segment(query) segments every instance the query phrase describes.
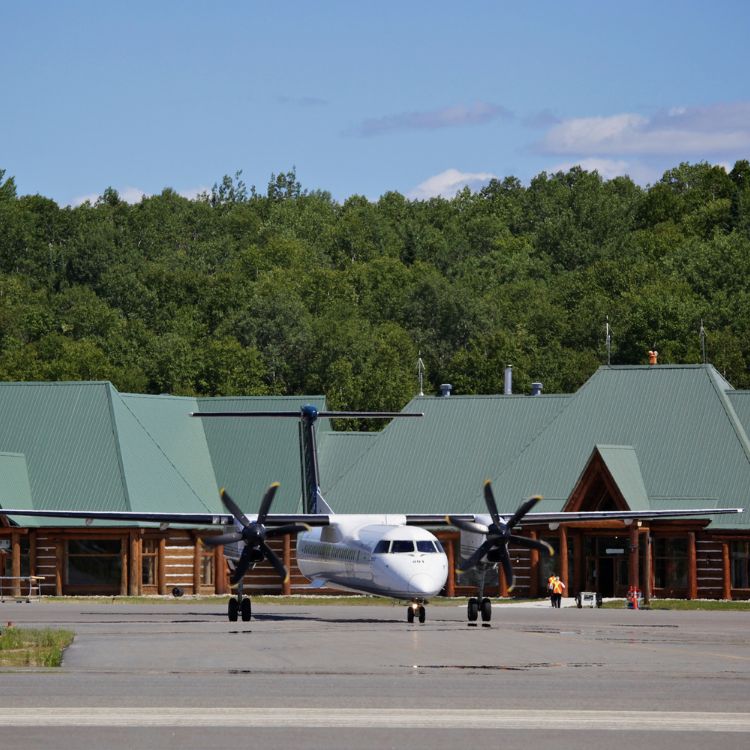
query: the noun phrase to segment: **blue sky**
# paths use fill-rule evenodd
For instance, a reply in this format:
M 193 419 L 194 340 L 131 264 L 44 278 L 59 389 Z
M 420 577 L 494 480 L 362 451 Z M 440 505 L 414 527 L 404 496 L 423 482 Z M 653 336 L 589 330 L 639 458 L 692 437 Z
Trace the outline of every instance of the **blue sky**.
M 245 182 L 264 190 L 271 174 L 295 167 L 303 188 L 328 190 L 339 202 L 356 193 L 373 199 L 392 189 L 414 198 L 453 194 L 465 183 L 475 189 L 493 177 L 516 176 L 526 183 L 536 174 L 580 164 L 608 178 L 625 173 L 645 186 L 682 161 L 733 164 L 737 158 L 750 158 L 750 3 L 745 0 L 515 1 L 291 2 L 132 0 L 114 3 L 4 0 L 0 6 L 0 168 L 15 178 L 19 194 L 41 193 L 66 206 L 94 198 L 110 185 L 131 201 L 169 187 L 190 197 L 240 169 Z

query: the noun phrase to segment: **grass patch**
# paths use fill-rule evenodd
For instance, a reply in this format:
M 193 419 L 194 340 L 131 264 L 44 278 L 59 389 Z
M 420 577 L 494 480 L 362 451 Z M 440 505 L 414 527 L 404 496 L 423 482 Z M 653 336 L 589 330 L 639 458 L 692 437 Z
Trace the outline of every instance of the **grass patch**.
M 0 666 L 7 667 L 60 667 L 64 650 L 72 643 L 74 636 L 73 631 L 53 629 L 33 629 L 12 627 L 0 627 Z
M 703 600 L 663 599 L 651 599 L 650 603 L 642 608 L 653 610 L 706 611 L 746 611 L 750 612 L 750 601 Z M 625 607 L 625 600 L 619 601 L 610 601 L 603 604 L 603 608 L 621 609 Z

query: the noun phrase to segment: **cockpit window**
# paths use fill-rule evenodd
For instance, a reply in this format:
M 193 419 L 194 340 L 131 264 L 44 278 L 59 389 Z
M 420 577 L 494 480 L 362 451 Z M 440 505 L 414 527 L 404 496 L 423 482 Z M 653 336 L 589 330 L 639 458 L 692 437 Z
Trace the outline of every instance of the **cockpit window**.
M 380 540 L 376 545 L 373 551 L 373 554 L 384 554 L 388 553 L 390 544 L 390 540 Z
M 417 551 L 422 552 L 430 553 L 434 553 L 438 551 L 434 545 L 433 541 L 429 540 L 417 540 Z
M 414 544 L 413 540 L 393 540 L 392 542 L 391 553 L 401 553 L 414 552 Z
M 436 539 L 434 542 L 436 546 L 438 552 L 445 554 L 444 549 L 442 546 L 440 541 Z

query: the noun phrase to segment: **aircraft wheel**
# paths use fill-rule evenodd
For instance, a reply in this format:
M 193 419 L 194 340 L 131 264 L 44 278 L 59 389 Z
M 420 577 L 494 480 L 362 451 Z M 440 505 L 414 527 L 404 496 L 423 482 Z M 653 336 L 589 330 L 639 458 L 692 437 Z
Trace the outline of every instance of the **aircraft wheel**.
M 481 614 L 481 618 L 483 622 L 488 622 L 491 620 L 492 608 L 491 600 L 486 597 L 482 599 L 481 604 L 480 610 Z
M 420 605 L 418 609 L 418 617 L 420 624 L 424 624 L 424 623 L 426 619 L 426 610 L 424 606 Z
M 409 623 L 413 623 L 414 621 L 415 614 L 414 609 L 412 606 L 408 606 L 407 611 L 407 620 Z
M 582 597 L 580 591 L 576 596 L 575 600 L 577 608 L 582 608 Z
M 479 607 L 477 599 L 472 597 L 468 601 L 467 609 L 468 613 L 468 620 L 471 622 L 476 622 L 478 615 Z
M 251 620 L 251 602 L 250 598 L 243 598 L 240 606 L 240 610 L 241 618 L 243 622 L 247 622 Z
M 228 603 L 228 618 L 230 622 L 236 622 L 238 618 L 239 608 L 239 603 L 236 598 L 232 597 Z

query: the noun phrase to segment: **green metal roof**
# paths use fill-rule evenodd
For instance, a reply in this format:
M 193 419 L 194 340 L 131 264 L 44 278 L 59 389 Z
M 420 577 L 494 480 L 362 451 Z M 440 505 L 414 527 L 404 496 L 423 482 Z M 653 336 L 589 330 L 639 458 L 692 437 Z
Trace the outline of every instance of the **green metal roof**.
M 273 511 L 281 513 L 301 512 L 301 485 L 298 419 L 262 418 L 212 418 L 194 420 L 203 426 L 213 469 L 218 485 L 225 488 L 246 512 L 256 513 L 265 489 L 273 482 L 281 482 L 273 505 Z M 324 396 L 294 396 L 290 397 L 235 397 L 203 398 L 197 400 L 197 411 L 286 411 L 299 412 L 302 405 L 311 404 L 324 411 L 326 407 Z M 317 422 L 320 442 L 330 427 L 329 420 L 322 419 Z
M 33 507 L 25 457 L 23 454 L 0 452 L 0 476 L 2 480 L 0 484 L 0 507 L 13 507 L 19 509 L 32 509 Z M 37 526 L 37 519 L 32 520 L 35 522 L 27 525 Z M 18 522 L 19 518 L 11 517 L 13 521 Z M 24 521 L 32 519 L 22 519 Z
M 134 511 L 147 511 L 157 509 L 167 512 L 218 512 L 222 510 L 204 431 L 200 420 L 192 418 L 188 414 L 198 409 L 195 399 L 178 397 L 119 394 L 111 400 L 130 508 Z
M 710 365 L 676 366 L 661 365 L 652 367 L 602 367 L 569 401 L 566 407 L 509 467 L 493 478 L 497 496 L 504 498 L 505 510 L 510 510 L 523 497 L 536 493 L 560 500 L 560 507 L 571 491 L 593 447 L 599 444 L 630 445 L 637 454 L 644 486 L 653 508 L 653 498 L 716 498 L 723 506 L 742 506 L 749 509 L 740 517 L 723 517 L 713 522 L 713 527 L 736 527 L 750 523 L 750 448 L 747 437 L 727 397 L 725 383 Z
M 0 450 L 23 453 L 26 458 L 31 495 L 36 509 L 80 509 L 129 510 L 110 405 L 113 388 L 108 382 L 71 382 L 67 383 L 2 383 L 0 387 Z
M 425 413 L 424 419 L 394 420 L 378 434 L 332 432 L 327 419 L 318 422 L 319 461 L 324 495 L 336 512 L 484 512 L 482 480 L 491 478 L 501 512 L 511 512 L 527 495 L 543 494 L 545 510 L 559 510 L 569 496 L 594 450 L 598 450 L 631 508 L 742 506 L 748 509 L 739 517 L 724 516 L 711 523 L 713 529 L 750 527 L 750 392 L 734 391 L 712 366 L 601 367 L 575 395 L 418 397 L 404 411 Z M 202 398 L 121 394 L 107 382 L 79 383 L 0 383 L 0 506 L 27 502 L 40 509 L 219 511 L 218 488 L 224 485 L 247 512 L 255 512 L 266 487 L 275 480 L 282 484 L 273 510 L 286 513 L 300 510 L 300 463 L 297 419 L 198 419 L 187 416 L 190 411 L 298 411 L 305 402 L 326 409 L 323 396 Z
M 570 396 L 475 396 L 419 397 L 412 400 L 404 411 L 425 413 L 422 419 L 393 420 L 382 432 L 371 448 L 359 458 L 350 471 L 330 485 L 324 477 L 323 484 L 327 489 L 326 498 L 337 512 L 367 512 L 424 513 L 469 511 L 486 512 L 481 496 L 483 480 L 499 472 L 563 409 Z
M 649 500 L 643 480 L 636 452 L 632 446 L 609 446 L 599 445 L 595 447 L 623 496 L 630 510 L 646 510 L 650 508 Z

